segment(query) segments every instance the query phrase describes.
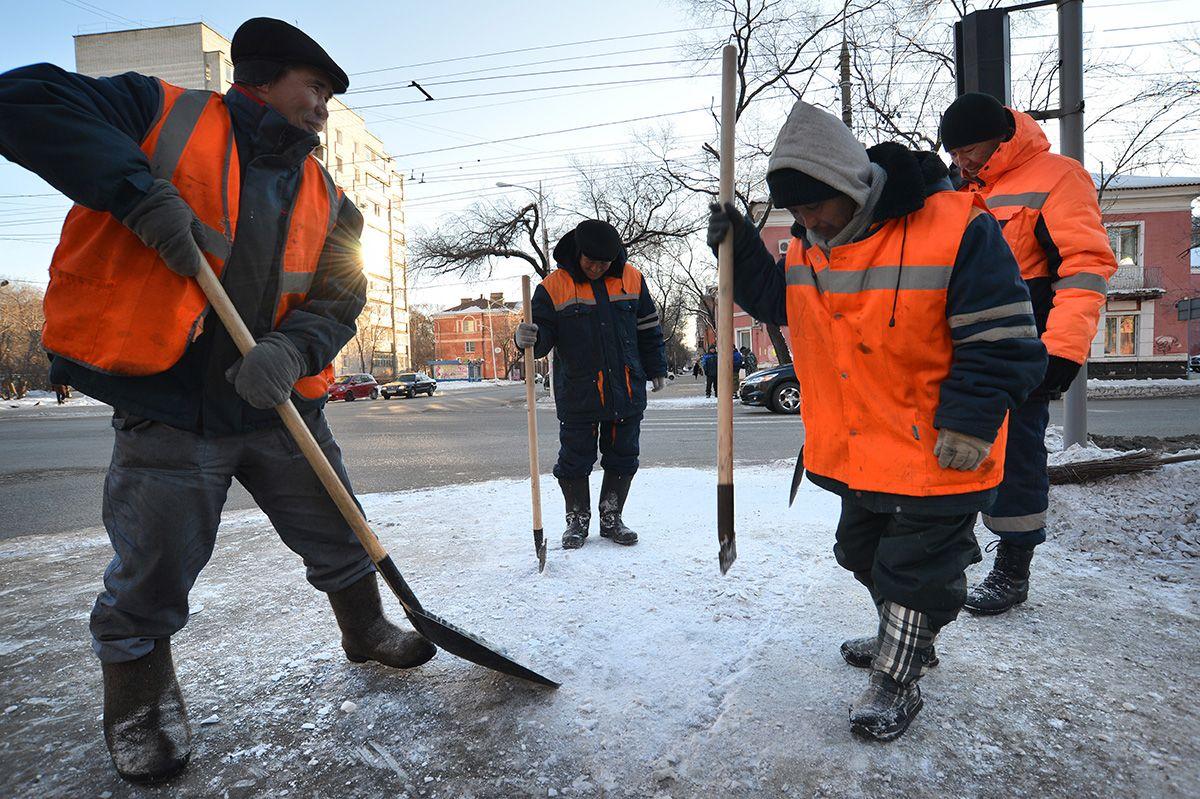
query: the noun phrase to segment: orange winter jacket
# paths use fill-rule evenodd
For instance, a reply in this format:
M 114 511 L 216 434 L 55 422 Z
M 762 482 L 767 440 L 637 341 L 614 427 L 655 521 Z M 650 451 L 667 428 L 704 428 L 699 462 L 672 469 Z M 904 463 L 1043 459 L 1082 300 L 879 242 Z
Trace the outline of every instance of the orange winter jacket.
M 800 383 L 806 440 L 803 463 L 811 473 L 836 480 L 856 491 L 923 497 L 965 494 L 998 486 L 1003 474 L 1006 422 L 1001 426 L 989 455 L 975 472 L 941 468 L 933 452 L 938 433 L 935 424 L 943 383 L 951 372 L 956 343 L 947 313 L 948 290 L 967 224 L 985 212 L 977 198 L 945 190 L 928 196 L 922 209 L 902 218 L 891 218 L 866 239 L 833 248 L 828 259 L 820 249 L 794 237 L 786 254 L 787 314 L 796 374 Z M 983 334 L 990 338 L 1032 335 L 1032 329 L 1003 328 Z M 995 309 L 972 315 L 984 319 L 1000 318 Z M 1001 316 L 1015 312 L 1001 309 Z
M 1014 136 L 1000 145 L 976 178 L 969 179 L 961 189 L 979 195 L 998 219 L 1031 294 L 1038 330 L 1049 354 L 1080 363 L 1087 359 L 1106 297 L 1107 283 L 1118 267 L 1101 220 L 1096 190 L 1090 175 L 1076 160 L 1050 152 L 1050 143 L 1037 123 L 1027 114 L 1009 109 L 1015 124 Z
M 171 368 L 201 331 L 209 307 L 197 282 L 171 272 L 157 255 L 112 215 L 76 204 L 68 214 L 50 268 L 51 278 L 44 301 L 45 315 L 43 342 L 47 351 L 105 373 L 126 376 L 153 375 Z M 171 181 L 195 213 L 200 224 L 197 239 L 211 267 L 220 276 L 236 235 L 240 179 L 229 110 L 218 93 L 181 89 L 163 82 L 162 114 L 141 143 L 155 177 Z M 289 311 L 305 302 L 326 240 L 335 223 L 342 194 L 316 159 L 308 156 L 287 231 L 274 316 L 276 328 Z M 294 389 L 307 400 L 323 397 L 332 378 L 332 365 L 316 375 L 300 378 Z

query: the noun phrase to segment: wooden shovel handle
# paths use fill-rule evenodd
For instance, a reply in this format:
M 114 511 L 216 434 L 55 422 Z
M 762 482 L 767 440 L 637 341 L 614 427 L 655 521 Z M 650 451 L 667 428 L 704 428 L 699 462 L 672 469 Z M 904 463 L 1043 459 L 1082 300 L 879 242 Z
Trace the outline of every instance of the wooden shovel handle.
M 524 359 L 528 424 L 528 439 L 532 501 L 533 526 L 535 530 L 542 530 L 537 433 L 536 402 L 534 376 L 534 356 L 533 347 L 526 347 L 524 351 Z M 532 323 L 531 293 L 530 278 L 525 274 L 522 278 L 522 292 L 524 319 L 526 323 Z

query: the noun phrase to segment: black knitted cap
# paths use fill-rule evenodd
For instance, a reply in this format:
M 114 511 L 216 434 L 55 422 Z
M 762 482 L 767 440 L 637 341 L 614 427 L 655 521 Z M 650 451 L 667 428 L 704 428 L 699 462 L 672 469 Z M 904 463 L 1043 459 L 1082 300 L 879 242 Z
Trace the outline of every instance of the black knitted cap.
M 782 168 L 768 173 L 766 178 L 772 203 L 776 208 L 786 208 L 820 202 L 838 196 L 841 192 L 829 185 L 800 171 L 789 168 Z
M 597 261 L 611 262 L 615 260 L 621 252 L 623 245 L 618 231 L 609 223 L 599 220 L 583 220 L 574 230 L 576 243 L 579 253 Z
M 1003 138 L 1008 135 L 1011 125 L 1008 114 L 1002 104 L 990 95 L 977 92 L 969 92 L 958 97 L 946 110 L 941 121 L 941 133 L 942 145 L 947 151 L 996 138 Z

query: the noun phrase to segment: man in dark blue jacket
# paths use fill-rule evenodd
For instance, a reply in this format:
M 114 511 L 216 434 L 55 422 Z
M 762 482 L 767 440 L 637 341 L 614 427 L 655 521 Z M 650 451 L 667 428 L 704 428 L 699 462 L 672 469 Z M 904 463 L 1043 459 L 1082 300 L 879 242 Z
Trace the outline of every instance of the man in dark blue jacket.
M 708 351 L 701 359 L 702 368 L 706 376 L 706 398 L 717 395 L 718 387 L 719 361 L 717 348 L 715 344 L 709 346 Z M 733 370 L 735 387 L 737 382 L 737 374 L 743 364 L 743 357 L 740 351 L 735 348 L 733 358 Z
M 418 634 L 395 627 L 383 615 L 373 566 L 314 473 L 289 441 L 274 407 L 286 401 L 300 379 L 318 376 L 352 337 L 367 296 L 359 243 L 363 220 L 353 202 L 342 197 L 309 157 L 328 116 L 326 101 L 349 86 L 346 75 L 315 41 L 283 21 L 259 18 L 241 25 L 232 42 L 235 84 L 226 95 L 186 91 L 135 72 L 96 80 L 43 63 L 0 74 L 0 154 L 39 175 L 77 203 L 71 218 L 88 216 L 97 232 L 88 251 L 63 239 L 51 268 L 51 292 L 89 279 L 86 270 L 109 270 L 118 284 L 129 273 L 104 255 L 115 241 L 156 269 L 191 278 L 199 268 L 198 233 L 210 232 L 204 250 L 225 249 L 221 281 L 258 343 L 243 359 L 215 313 L 206 314 L 177 363 L 156 374 L 129 377 L 59 354 L 52 355 L 51 378 L 114 406 L 116 441 L 104 493 L 104 521 L 115 552 L 90 619 L 93 644 L 104 674 L 104 733 L 111 757 L 121 776 L 141 783 L 166 779 L 184 767 L 190 755 L 190 730 L 171 655 L 170 640 L 188 621 L 188 593 L 212 552 L 226 494 L 234 477 L 250 491 L 288 546 L 302 556 L 311 585 L 329 595 L 348 659 L 410 668 L 431 658 L 436 649 Z M 344 482 L 348 482 L 338 448 L 322 413 L 324 396 L 306 400 L 296 394 L 298 408 Z M 290 218 L 303 188 L 329 197 L 328 228 L 317 232 L 292 230 Z M 325 243 L 308 254 L 318 259 L 302 287 L 282 265 L 285 242 L 308 243 L 319 234 Z M 214 128 L 211 119 L 234 135 L 215 163 L 186 145 Z M 223 232 L 205 224 L 194 209 L 221 207 L 226 189 L 236 193 L 237 219 L 224 219 Z M 181 170 L 239 176 L 240 185 L 224 186 L 172 180 Z M 180 145 L 167 169 L 165 138 Z M 282 295 L 302 297 L 282 313 Z M 70 273 L 59 258 L 74 256 Z M 173 111 L 162 115 L 169 94 Z
M 554 470 L 565 498 L 567 526 L 561 542 L 565 550 L 584 546 L 591 517 L 588 477 L 596 460 L 598 442 L 604 476 L 599 504 L 601 536 L 623 545 L 637 544 L 637 534 L 623 523 L 622 512 L 634 474 L 638 468 L 640 424 L 646 405 L 646 381 L 652 381 L 654 392 L 664 387 L 667 370 L 664 341 L 658 314 L 642 274 L 626 261 L 626 251 L 617 230 L 604 221 L 586 219 L 556 245 L 553 254 L 558 268 L 543 280 L 532 297 L 533 324 L 521 323 L 514 336 L 518 347 L 533 347 L 536 358 L 554 351 L 554 390 L 560 427 L 560 454 Z

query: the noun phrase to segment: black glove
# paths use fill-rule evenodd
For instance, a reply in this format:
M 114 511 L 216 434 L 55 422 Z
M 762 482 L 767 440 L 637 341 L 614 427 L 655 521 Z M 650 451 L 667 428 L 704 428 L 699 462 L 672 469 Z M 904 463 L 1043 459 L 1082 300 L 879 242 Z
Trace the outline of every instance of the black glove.
M 1048 393 L 1063 393 L 1068 389 L 1081 368 L 1082 364 L 1054 355 L 1050 355 L 1046 372 L 1040 391 Z
M 264 409 L 274 408 L 289 398 L 293 385 L 301 378 L 304 367 L 304 359 L 295 345 L 282 333 L 275 331 L 262 337 L 250 351 L 225 371 L 226 378 L 233 384 L 236 391 L 245 401 L 255 408 Z
M 145 244 L 158 252 L 169 269 L 184 277 L 192 277 L 198 273 L 203 256 L 193 235 L 194 226 L 200 224 L 191 208 L 170 182 L 158 178 L 143 197 L 121 221 Z
M 745 224 L 745 220 L 742 214 L 730 203 L 726 203 L 723 211 L 719 204 L 713 203 L 709 205 L 710 215 L 706 239 L 708 246 L 714 250 L 718 248 L 728 232 L 732 228 L 735 240 Z

